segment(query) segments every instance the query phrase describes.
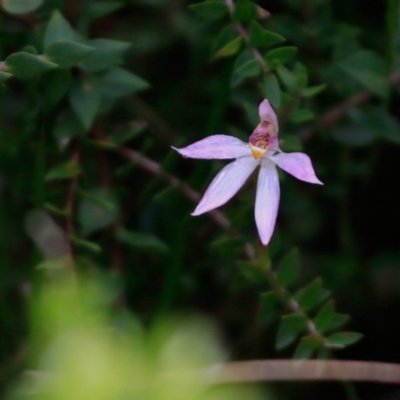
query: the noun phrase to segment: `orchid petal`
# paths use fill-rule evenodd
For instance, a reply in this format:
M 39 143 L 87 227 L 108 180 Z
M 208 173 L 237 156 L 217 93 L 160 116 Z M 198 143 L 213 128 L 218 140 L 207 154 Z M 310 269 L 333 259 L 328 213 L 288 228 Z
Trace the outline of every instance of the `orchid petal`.
M 280 195 L 279 178 L 275 165 L 269 159 L 263 159 L 260 170 L 257 186 L 257 191 L 255 205 L 255 218 L 257 227 L 261 241 L 264 245 L 268 244 L 273 233 L 277 216 Z
M 240 157 L 251 154 L 250 152 L 248 144 L 235 137 L 221 134 L 222 135 L 214 135 L 207 137 L 188 146 L 180 149 L 173 147 L 178 152 L 185 157 L 203 159 L 231 159 Z
M 311 183 L 320 184 L 324 184 L 317 178 L 310 159 L 307 155 L 303 153 L 296 152 L 294 153 L 281 153 L 268 157 L 281 168 L 298 179 Z
M 259 108 L 259 114 L 261 122 L 265 121 L 270 123 L 273 126 L 274 130 L 274 134 L 278 134 L 279 128 L 278 120 L 276 114 L 270 104 L 268 100 L 265 99 L 260 103 Z
M 196 216 L 216 208 L 224 204 L 232 198 L 236 194 L 259 163 L 251 157 L 241 157 L 226 166 L 218 173 L 209 186 L 200 202 L 196 208 L 192 215 Z

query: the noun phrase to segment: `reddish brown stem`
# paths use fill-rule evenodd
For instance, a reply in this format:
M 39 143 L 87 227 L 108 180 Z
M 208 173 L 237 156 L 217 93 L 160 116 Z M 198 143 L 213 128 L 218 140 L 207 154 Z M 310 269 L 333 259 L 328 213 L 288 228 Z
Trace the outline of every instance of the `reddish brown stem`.
M 111 253 L 111 262 L 113 270 L 119 274 L 123 269 L 123 260 L 122 251 L 120 243 L 116 239 L 116 233 L 120 226 L 120 222 L 117 221 L 112 224 L 110 233 L 112 234 Z M 97 150 L 97 157 L 100 176 L 101 184 L 102 188 L 110 189 L 112 185 L 111 171 L 108 159 L 106 155 L 102 150 Z M 97 123 L 95 123 L 92 128 L 90 133 L 92 137 L 96 140 L 106 140 L 106 137 Z M 120 300 L 123 301 L 122 297 Z
M 65 231 L 68 239 L 74 234 L 74 228 L 73 219 L 75 203 L 76 196 L 76 192 L 78 184 L 79 175 L 74 175 L 71 180 L 69 186 L 67 190 L 67 196 L 66 203 L 67 217 Z M 80 145 L 76 144 L 72 154 L 71 162 L 75 164 L 79 164 L 80 158 Z M 72 248 L 70 252 L 72 255 Z
M 258 49 L 254 48 L 251 48 L 251 51 L 256 60 L 258 61 L 263 71 L 266 72 L 268 71 L 268 66 L 264 58 L 261 54 Z M 248 43 L 250 38 L 248 33 L 242 24 L 235 22 L 234 25 L 236 29 L 245 42 Z M 230 14 L 233 15 L 234 9 L 234 5 L 233 0 L 225 0 L 225 2 L 228 8 Z
M 219 383 L 273 381 L 292 381 L 297 380 L 320 381 L 359 381 L 385 383 L 396 384 L 400 384 L 400 364 L 396 364 L 377 362 L 326 360 L 255 360 L 253 361 L 231 362 L 221 366 L 214 367 L 211 371 L 214 381 Z
M 367 90 L 365 90 L 351 97 L 338 105 L 318 118 L 316 122 L 316 126 L 307 128 L 300 131 L 299 136 L 301 141 L 305 142 L 311 139 L 317 132 L 319 128 L 327 128 L 332 126 L 338 123 L 347 113 L 350 108 L 359 106 L 373 99 L 377 95 Z M 395 86 L 400 84 L 400 69 L 391 74 L 388 78 L 388 82 L 390 86 Z

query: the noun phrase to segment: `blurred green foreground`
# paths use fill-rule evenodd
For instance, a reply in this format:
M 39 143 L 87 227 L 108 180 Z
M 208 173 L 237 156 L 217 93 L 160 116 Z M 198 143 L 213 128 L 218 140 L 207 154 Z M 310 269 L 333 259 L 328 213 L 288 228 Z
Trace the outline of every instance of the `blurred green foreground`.
M 211 384 L 213 369 L 206 368 L 222 360 L 223 354 L 212 326 L 204 320 L 198 319 L 172 318 L 160 320 L 147 330 L 132 316 L 125 311 L 111 310 L 106 288 L 92 280 L 76 281 L 72 279 L 46 287 L 36 299 L 32 311 L 32 341 L 27 348 L 35 353 L 30 354 L 30 366 L 15 383 L 7 398 L 11 399 L 32 398 L 51 400 L 151 399 L 193 399 L 241 399 L 244 395 L 248 399 L 260 398 L 255 390 L 244 390 L 234 387 L 217 387 Z

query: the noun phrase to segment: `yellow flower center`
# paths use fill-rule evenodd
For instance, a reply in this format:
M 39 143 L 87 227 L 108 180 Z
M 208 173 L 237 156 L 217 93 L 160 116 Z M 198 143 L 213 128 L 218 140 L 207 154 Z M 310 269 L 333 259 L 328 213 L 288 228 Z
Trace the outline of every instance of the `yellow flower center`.
M 264 147 L 253 146 L 250 142 L 249 145 L 251 152 L 253 156 L 256 160 L 260 158 L 267 152 L 268 148 L 268 146 Z

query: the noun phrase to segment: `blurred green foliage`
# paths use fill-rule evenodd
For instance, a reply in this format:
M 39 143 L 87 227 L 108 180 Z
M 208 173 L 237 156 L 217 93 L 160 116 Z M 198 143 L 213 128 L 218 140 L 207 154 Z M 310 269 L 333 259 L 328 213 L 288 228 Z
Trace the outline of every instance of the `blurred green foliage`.
M 125 311 L 117 312 L 110 310 L 110 299 L 104 296 L 109 290 L 91 278 L 88 282 L 81 279 L 77 282 L 61 282 L 46 287 L 36 299 L 32 314 L 32 327 L 30 349 L 38 353 L 31 353 L 30 366 L 8 394 L 8 399 L 86 399 L 108 399 L 113 398 L 186 399 L 189 392 L 192 399 L 240 399 L 243 395 L 250 399 L 261 398 L 255 390 L 230 387 L 217 387 L 212 384 L 213 375 L 212 370 L 223 357 L 214 329 L 202 319 L 166 318 L 154 324 L 150 329 L 146 329 L 135 319 Z
M 0 10 L 0 383 L 3 390 L 27 368 L 39 372 L 24 376 L 34 383 L 34 396 L 87 397 L 91 370 L 97 377 L 93 398 L 119 394 L 134 373 L 139 362 L 131 353 L 146 359 L 150 353 L 163 354 L 143 344 L 143 327 L 172 312 L 203 313 L 215 321 L 232 358 L 332 357 L 332 350 L 348 347 L 365 335 L 358 345 L 334 356 L 400 362 L 397 344 L 399 329 L 393 322 L 399 310 L 400 268 L 399 238 L 400 234 L 400 192 L 397 184 L 400 135 L 398 84 L 400 80 L 400 6 L 398 0 L 369 3 L 355 1 L 304 0 L 260 1 L 107 0 L 3 0 Z M 236 232 L 226 231 L 209 216 L 190 217 L 194 205 L 181 185 L 182 181 L 201 193 L 224 163 L 180 159 L 169 146 L 183 146 L 215 133 L 227 133 L 246 140 L 258 122 L 257 106 L 264 97 L 270 100 L 279 116 L 281 145 L 284 151 L 306 151 L 325 187 L 311 187 L 282 175 L 280 213 L 273 239 L 267 250 L 259 244 L 253 220 L 254 191 L 246 188 L 222 210 Z M 77 302 L 75 295 L 64 288 L 66 299 L 47 300 L 30 319 L 27 311 L 36 298 L 49 296 L 43 287 L 74 270 L 108 282 L 92 302 L 104 295 L 112 307 L 86 309 L 85 302 L 76 321 L 68 301 Z M 185 387 L 161 382 L 152 395 L 183 396 Z M 279 398 L 311 398 L 306 389 L 276 387 Z M 197 354 L 180 350 L 170 356 L 185 368 Z M 60 381 L 48 380 L 41 369 L 53 369 L 68 379 Z M 257 262 L 248 262 L 244 249 L 246 242 L 254 246 Z M 165 328 L 154 328 L 163 338 L 161 348 L 175 336 Z M 179 342 L 202 340 L 203 330 L 200 334 L 184 333 Z M 323 391 L 324 398 L 344 396 L 335 385 L 332 391 Z M 48 325 L 49 344 L 43 333 L 40 324 Z M 379 398 L 381 393 L 366 390 L 368 398 Z M 165 367 L 149 363 L 155 375 Z M 203 396 L 203 389 L 194 389 L 193 395 Z M 135 313 L 136 317 L 125 317 L 125 310 Z M 109 364 L 118 365 L 113 371 L 104 366 Z M 146 382 L 156 378 L 149 372 Z M 256 184 L 252 177 L 246 186 Z

